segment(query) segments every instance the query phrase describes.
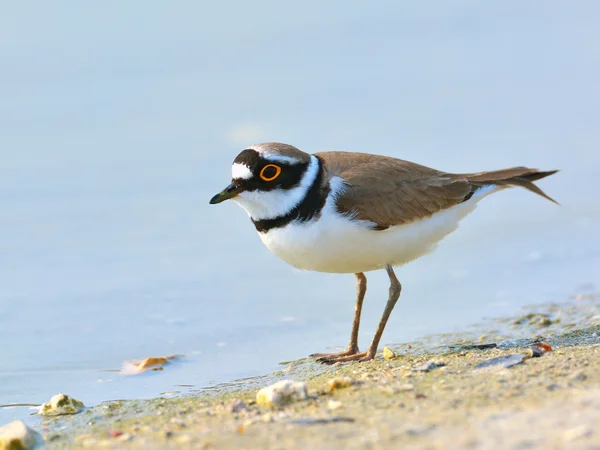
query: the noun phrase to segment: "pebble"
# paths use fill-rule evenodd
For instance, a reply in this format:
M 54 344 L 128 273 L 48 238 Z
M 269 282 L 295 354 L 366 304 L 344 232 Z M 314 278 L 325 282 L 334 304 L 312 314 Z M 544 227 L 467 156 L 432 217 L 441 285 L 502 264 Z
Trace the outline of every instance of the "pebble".
M 134 436 L 132 434 L 128 433 L 124 433 L 122 434 L 116 438 L 119 441 L 129 441 L 133 440 Z
M 170 423 L 180 427 L 183 428 L 187 427 L 186 426 L 185 422 L 181 419 L 174 417 L 170 419 Z
M 277 407 L 283 406 L 298 401 L 308 399 L 307 386 L 305 382 L 297 382 L 290 380 L 282 380 L 272 385 L 261 389 L 257 392 L 256 400 L 257 404 L 266 406 Z
M 191 443 L 192 439 L 190 435 L 184 434 L 183 435 L 179 435 L 174 438 L 174 441 L 178 444 L 183 445 Z
M 442 367 L 446 365 L 445 363 L 438 361 L 429 361 L 425 363 L 418 366 L 414 368 L 415 371 L 428 372 L 436 368 Z
M 417 426 L 412 426 L 408 427 L 405 429 L 405 433 L 412 436 L 420 436 L 425 435 L 435 428 L 435 426 L 433 425 L 415 425 Z
M 312 425 L 321 424 L 338 423 L 343 422 L 350 423 L 355 422 L 355 418 L 343 417 L 331 417 L 327 418 L 300 418 L 292 420 L 287 423 L 297 425 Z
M 228 407 L 228 411 L 231 413 L 237 413 L 241 412 L 249 410 L 248 409 L 248 408 L 244 402 L 238 399 L 235 399 Z
M 412 384 L 404 384 L 402 385 L 401 385 L 394 387 L 394 391 L 397 392 L 404 392 L 414 390 L 415 386 Z
M 0 428 L 0 450 L 28 450 L 33 448 L 40 440 L 39 434 L 25 425 L 22 421 L 17 420 L 1 427 Z
M 342 407 L 342 402 L 332 399 L 331 398 L 328 402 L 327 406 L 329 410 L 334 410 L 338 409 Z
M 572 373 L 568 376 L 568 379 L 574 381 L 582 381 L 588 378 L 582 370 L 579 370 Z
M 530 348 L 529 353 L 530 351 L 529 356 L 532 357 L 539 357 L 543 356 L 546 352 L 552 351 L 552 347 L 549 345 L 543 342 L 537 341 L 535 341 Z
M 512 354 L 494 358 L 483 362 L 474 367 L 475 370 L 490 369 L 497 369 L 508 368 L 521 363 L 526 359 L 524 355 L 518 354 Z
M 568 442 L 571 442 L 582 438 L 592 436 L 592 430 L 584 425 L 579 426 L 566 431 L 563 434 L 563 439 Z
M 468 343 L 464 343 L 466 344 L 450 345 L 449 348 L 455 351 L 462 350 L 462 351 L 475 350 L 484 350 L 489 349 L 496 348 L 499 346 L 495 343 L 486 343 L 478 344 Z
M 397 357 L 397 354 L 392 350 L 386 346 L 383 349 L 383 357 L 385 360 L 389 360 L 394 359 Z
M 385 391 L 391 394 L 397 394 L 399 393 L 411 391 L 415 389 L 415 386 L 412 384 L 403 384 L 403 385 L 384 387 Z
M 84 404 L 80 401 L 62 393 L 60 393 L 52 397 L 50 401 L 41 405 L 38 410 L 37 414 L 48 416 L 75 414 L 79 412 L 84 408 Z
M 268 413 L 266 414 L 264 414 L 261 418 L 262 422 L 266 423 L 270 423 L 275 422 L 275 419 L 273 415 Z
M 327 383 L 327 387 L 329 391 L 332 391 L 338 389 L 346 388 L 351 386 L 355 384 L 355 382 L 352 378 L 347 376 L 337 377 L 330 379 Z
M 529 313 L 519 318 L 512 323 L 515 325 L 536 325 L 540 327 L 544 327 L 552 325 L 552 321 L 549 314 L 541 313 Z

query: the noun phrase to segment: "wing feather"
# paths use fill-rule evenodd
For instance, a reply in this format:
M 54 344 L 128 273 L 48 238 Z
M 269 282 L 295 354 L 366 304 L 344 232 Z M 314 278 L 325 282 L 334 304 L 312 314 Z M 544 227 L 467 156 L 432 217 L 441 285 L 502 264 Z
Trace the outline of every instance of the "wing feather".
M 466 178 L 433 169 L 407 161 L 384 156 L 356 153 L 334 152 L 325 152 L 316 154 L 323 159 L 329 176 L 338 176 L 344 180 L 345 190 L 337 199 L 336 206 L 340 212 L 349 214 L 359 219 L 370 221 L 378 228 L 383 229 L 391 226 L 406 224 L 427 217 L 461 202 L 468 196 L 471 190 L 471 185 Z

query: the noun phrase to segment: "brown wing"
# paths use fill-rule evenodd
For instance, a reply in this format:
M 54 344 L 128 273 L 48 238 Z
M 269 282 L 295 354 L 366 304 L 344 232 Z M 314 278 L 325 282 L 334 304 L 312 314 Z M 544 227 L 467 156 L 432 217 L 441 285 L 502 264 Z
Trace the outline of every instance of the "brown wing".
M 337 152 L 326 152 L 315 154 L 323 159 L 329 176 L 339 176 L 345 181 L 346 189 L 339 197 L 336 204 L 339 211 L 350 214 L 359 219 L 371 221 L 380 229 L 412 222 L 432 215 L 437 212 L 455 205 L 465 200 L 471 192 L 472 186 L 465 177 L 439 171 L 410 162 L 389 157 L 368 154 Z

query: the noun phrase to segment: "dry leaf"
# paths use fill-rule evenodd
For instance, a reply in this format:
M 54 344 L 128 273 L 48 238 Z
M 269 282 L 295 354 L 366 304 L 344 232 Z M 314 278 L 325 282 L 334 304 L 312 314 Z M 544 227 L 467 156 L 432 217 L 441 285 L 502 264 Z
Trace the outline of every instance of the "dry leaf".
M 149 357 L 143 360 L 125 361 L 122 369 L 120 373 L 123 375 L 133 375 L 142 373 L 151 370 L 157 371 L 159 370 L 163 370 L 163 366 L 171 360 L 175 359 L 179 357 L 179 355 L 169 355 L 171 356 L 157 357 Z

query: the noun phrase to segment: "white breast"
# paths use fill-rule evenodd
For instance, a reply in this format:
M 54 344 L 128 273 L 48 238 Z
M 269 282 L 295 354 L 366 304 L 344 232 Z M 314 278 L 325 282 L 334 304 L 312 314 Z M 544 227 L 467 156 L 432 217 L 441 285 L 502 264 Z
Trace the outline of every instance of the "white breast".
M 479 190 L 470 200 L 435 214 L 429 218 L 416 221 L 410 224 L 392 227 L 382 231 L 374 231 L 371 223 L 351 219 L 337 212 L 335 208 L 335 198 L 342 188 L 342 180 L 333 178 L 331 182 L 332 191 L 328 197 L 319 219 L 306 222 L 293 222 L 284 227 L 272 229 L 266 233 L 259 233 L 264 244 L 276 255 L 289 264 L 300 269 L 334 273 L 353 273 L 370 271 L 382 268 L 388 264 L 396 266 L 405 264 L 431 251 L 441 239 L 456 229 L 461 219 L 473 210 L 479 200 L 494 190 L 485 188 Z

